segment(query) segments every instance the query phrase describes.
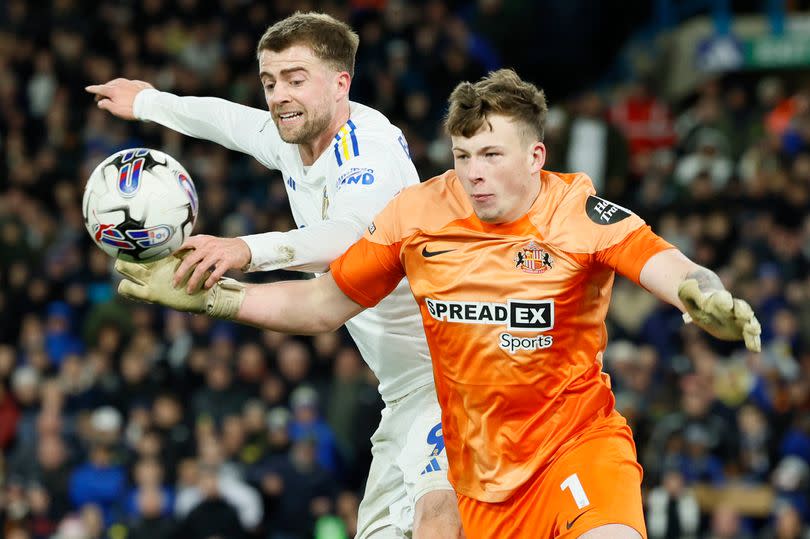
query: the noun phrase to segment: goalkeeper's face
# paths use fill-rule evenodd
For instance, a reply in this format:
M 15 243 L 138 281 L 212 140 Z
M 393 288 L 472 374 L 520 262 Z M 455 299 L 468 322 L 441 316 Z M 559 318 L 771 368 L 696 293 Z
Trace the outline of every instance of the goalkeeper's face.
M 262 51 L 259 58 L 260 76 L 267 104 L 280 136 L 285 142 L 293 144 L 307 144 L 312 142 L 330 128 L 337 112 L 337 104 L 343 96 L 336 79 L 341 75 L 325 62 L 315 56 L 309 47 L 302 45 L 295 45 L 279 52 L 267 50 Z
M 526 134 L 525 128 L 505 116 L 493 114 L 488 117 L 479 131 L 470 137 L 452 136 L 454 168 L 470 200 L 471 205 L 480 221 L 495 224 L 512 222 L 526 214 L 537 197 L 540 185 L 538 174 L 545 160 L 545 145 Z

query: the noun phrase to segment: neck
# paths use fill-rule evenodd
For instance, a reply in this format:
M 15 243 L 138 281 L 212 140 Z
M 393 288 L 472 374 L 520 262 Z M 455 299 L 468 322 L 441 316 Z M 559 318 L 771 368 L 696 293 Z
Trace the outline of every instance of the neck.
M 310 142 L 298 145 L 301 159 L 304 166 L 311 166 L 326 149 L 332 144 L 337 133 L 350 118 L 350 107 L 348 99 L 339 104 L 337 111 L 328 127 Z

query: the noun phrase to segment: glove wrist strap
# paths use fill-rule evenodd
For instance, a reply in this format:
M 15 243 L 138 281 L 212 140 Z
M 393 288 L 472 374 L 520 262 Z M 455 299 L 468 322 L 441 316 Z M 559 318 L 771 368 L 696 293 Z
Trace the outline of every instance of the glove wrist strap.
M 223 279 L 216 284 L 212 288 L 208 296 L 206 304 L 206 313 L 211 317 L 228 320 L 233 319 L 237 315 L 245 296 L 245 285 L 233 279 Z

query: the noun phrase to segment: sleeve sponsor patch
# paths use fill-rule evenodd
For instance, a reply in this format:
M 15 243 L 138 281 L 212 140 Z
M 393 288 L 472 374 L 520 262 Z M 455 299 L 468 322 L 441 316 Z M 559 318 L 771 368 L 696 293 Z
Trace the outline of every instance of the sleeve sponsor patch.
M 374 183 L 375 179 L 374 170 L 369 168 L 361 168 L 353 167 L 338 177 L 337 184 L 337 188 L 338 190 L 347 185 L 370 185 Z
M 604 225 L 615 224 L 632 215 L 631 211 L 623 207 L 594 195 L 587 197 L 586 206 L 586 212 L 591 221 L 597 224 Z

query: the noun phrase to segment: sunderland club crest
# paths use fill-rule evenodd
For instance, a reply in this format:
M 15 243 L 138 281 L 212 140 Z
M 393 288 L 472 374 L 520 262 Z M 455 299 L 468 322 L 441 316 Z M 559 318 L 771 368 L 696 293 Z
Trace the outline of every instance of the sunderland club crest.
M 517 252 L 514 259 L 515 263 L 515 267 L 520 269 L 526 273 L 537 274 L 543 273 L 553 267 L 553 259 L 547 251 L 542 248 L 534 241 L 530 241 L 529 243 Z

